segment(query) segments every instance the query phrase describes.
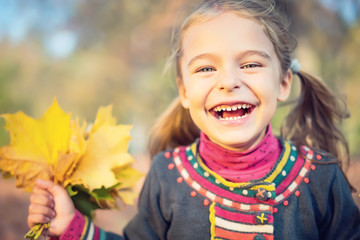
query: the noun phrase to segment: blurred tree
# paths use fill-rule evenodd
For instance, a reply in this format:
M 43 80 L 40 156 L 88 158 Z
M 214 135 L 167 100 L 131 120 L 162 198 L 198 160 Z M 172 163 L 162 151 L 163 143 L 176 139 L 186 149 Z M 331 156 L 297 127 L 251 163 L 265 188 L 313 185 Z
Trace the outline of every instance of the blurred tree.
M 180 23 L 185 10 L 184 5 L 194 5 L 197 1 L 184 0 L 180 1 L 152 0 L 117 1 L 111 0 L 105 2 L 80 0 L 76 1 L 65 0 L 60 2 L 52 0 L 41 1 L 31 0 L 24 2 L 15 0 L 10 3 L 0 0 L 5 7 L 0 10 L 0 51 L 3 57 L 0 61 L 1 94 L 0 105 L 0 112 L 16 111 L 22 109 L 33 116 L 38 116 L 51 104 L 51 100 L 55 95 L 66 111 L 72 111 L 84 118 L 93 117 L 98 106 L 113 103 L 115 113 L 121 122 L 134 124 L 134 151 L 144 151 L 146 130 L 177 93 L 172 73 L 162 76 L 162 70 L 170 49 L 170 39 L 173 28 Z M 277 0 L 278 5 L 289 17 L 291 30 L 298 39 L 298 47 L 294 55 L 299 59 L 305 70 L 323 77 L 324 81 L 341 94 L 347 95 L 352 117 L 345 125 L 344 130 L 348 133 L 354 154 L 360 154 L 360 150 L 353 147 L 360 144 L 360 129 L 358 108 L 359 100 L 355 91 L 359 84 L 357 80 L 359 73 L 356 64 L 359 60 L 359 11 L 360 5 L 359 1 L 349 0 L 345 5 L 333 0 L 311 0 L 307 1 L 285 0 Z M 286 111 L 281 110 L 274 121 L 276 126 Z M 17 31 L 9 29 L 23 29 Z

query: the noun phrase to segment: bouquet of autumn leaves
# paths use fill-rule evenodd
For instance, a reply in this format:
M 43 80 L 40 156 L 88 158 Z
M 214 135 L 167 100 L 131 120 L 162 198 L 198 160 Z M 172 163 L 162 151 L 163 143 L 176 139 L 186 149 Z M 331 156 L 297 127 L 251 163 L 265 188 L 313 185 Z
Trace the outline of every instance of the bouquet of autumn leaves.
M 130 138 L 129 132 L 132 126 L 126 125 L 117 125 L 116 120 L 112 115 L 112 106 L 103 107 L 99 108 L 94 124 L 89 126 L 84 121 L 81 125 L 78 119 L 72 121 L 69 113 L 65 113 L 54 98 L 53 104 L 40 119 L 36 120 L 21 112 L 1 115 L 6 121 L 4 128 L 10 133 L 10 145 L 0 148 L 0 169 L 5 177 L 11 175 L 16 178 L 16 186 L 31 192 L 36 179 L 50 180 L 66 188 L 78 210 L 87 216 L 92 217 L 93 211 L 99 208 L 115 208 L 118 197 L 126 204 L 132 204 L 137 195 L 134 190 L 137 180 L 143 175 L 131 166 L 134 160 L 127 151 Z M 31 239 L 37 239 L 43 230 L 50 225 L 40 224 L 33 227 L 25 236 Z

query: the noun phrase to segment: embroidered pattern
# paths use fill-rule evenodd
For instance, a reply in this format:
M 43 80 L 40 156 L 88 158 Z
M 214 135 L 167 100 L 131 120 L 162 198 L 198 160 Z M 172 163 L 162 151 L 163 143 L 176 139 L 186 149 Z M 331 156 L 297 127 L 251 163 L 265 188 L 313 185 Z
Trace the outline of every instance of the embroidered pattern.
M 254 239 L 254 237 L 260 233 L 267 239 L 273 239 L 273 216 L 271 212 L 263 211 L 255 213 L 256 212 L 239 212 L 234 210 L 215 203 L 213 203 L 210 208 L 210 215 L 212 239 Z
M 197 143 L 184 147 L 177 148 L 173 153 L 173 157 L 175 165 L 179 172 L 182 180 L 195 190 L 191 192 L 191 197 L 196 197 L 198 193 L 206 198 L 203 205 L 209 206 L 210 213 L 211 233 L 211 240 L 220 239 L 273 239 L 273 215 L 277 210 L 274 206 L 283 202 L 286 207 L 289 203 L 286 199 L 295 192 L 300 184 L 305 178 L 312 166 L 311 162 L 298 156 L 297 148 L 289 142 L 282 141 L 283 149 L 281 155 L 272 170 L 263 178 L 252 182 L 238 183 L 229 182 L 208 168 L 197 153 Z M 307 157 L 313 157 L 311 149 L 305 149 Z M 301 195 L 298 192 L 296 196 Z
M 260 211 L 258 210 L 267 211 L 272 211 L 272 206 L 269 204 L 259 204 L 258 201 L 252 202 L 256 204 L 251 204 L 243 203 L 244 201 L 240 202 L 235 200 L 236 199 L 231 199 L 231 196 L 226 198 L 227 197 L 222 197 L 212 191 L 208 189 L 204 188 L 203 184 L 200 183 L 192 178 L 187 170 L 183 165 L 181 160 L 178 154 L 178 150 L 173 152 L 174 158 L 174 162 L 183 178 L 187 183 L 190 186 L 202 195 L 206 197 L 212 201 L 238 210 L 245 211 Z M 276 190 L 272 184 L 272 191 Z M 259 185 L 262 187 L 267 187 L 269 186 L 263 185 Z M 228 195 L 230 194 L 225 194 Z

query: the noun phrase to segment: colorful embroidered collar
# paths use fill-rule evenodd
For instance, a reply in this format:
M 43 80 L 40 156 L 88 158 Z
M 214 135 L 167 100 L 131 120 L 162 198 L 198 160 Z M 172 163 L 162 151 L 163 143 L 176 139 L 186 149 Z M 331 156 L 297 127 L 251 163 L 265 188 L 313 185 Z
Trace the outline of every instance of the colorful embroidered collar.
M 281 154 L 282 147 L 279 140 L 274 136 L 270 124 L 264 138 L 256 147 L 246 152 L 239 152 L 226 149 L 214 143 L 202 132 L 201 133 L 199 145 L 199 153 L 205 165 L 222 177 L 233 182 L 245 182 L 254 179 L 258 179 L 268 174 Z

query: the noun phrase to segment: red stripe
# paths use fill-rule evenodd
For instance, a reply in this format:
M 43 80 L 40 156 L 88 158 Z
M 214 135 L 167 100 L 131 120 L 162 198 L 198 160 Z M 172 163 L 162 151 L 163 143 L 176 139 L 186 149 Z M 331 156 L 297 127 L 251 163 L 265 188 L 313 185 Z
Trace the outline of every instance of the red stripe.
M 254 224 L 256 223 L 255 216 L 256 215 L 251 215 L 245 214 L 238 212 L 229 211 L 220 207 L 216 206 L 215 205 L 215 210 L 216 216 L 218 216 L 224 219 L 230 220 L 230 221 L 243 223 Z M 273 223 L 273 217 L 270 213 L 270 215 L 268 215 L 268 223 Z
M 259 211 L 260 209 L 260 205 L 256 204 L 258 205 L 252 205 L 251 204 L 250 209 L 254 211 Z
M 305 163 L 305 166 L 304 167 L 308 170 L 310 167 L 311 163 L 308 159 Z
M 194 181 L 189 177 L 184 180 L 187 182 L 191 187 Z
M 280 195 L 298 176 L 299 172 L 300 172 L 304 165 L 304 160 L 299 154 L 293 167 L 292 166 L 291 172 L 287 174 L 286 178 L 276 187 L 276 195 Z M 292 160 L 287 160 L 290 161 Z
M 93 240 L 99 240 L 100 234 L 98 227 L 97 228 L 94 224 L 94 236 Z
M 301 183 L 304 178 L 307 174 L 309 172 L 306 172 L 305 176 L 302 176 L 298 175 L 296 179 L 294 181 L 297 185 L 297 187 L 291 191 L 290 190 L 288 187 L 282 194 L 284 198 L 285 199 L 297 189 L 297 188 Z M 305 169 L 308 171 L 309 171 L 309 168 L 311 164 L 310 161 L 305 161 L 304 167 L 300 170 Z
M 241 204 L 236 202 L 234 202 L 233 201 L 232 206 L 237 209 L 241 209 Z
M 222 238 L 237 240 L 239 239 L 244 240 L 253 240 L 257 233 L 244 233 L 229 231 L 219 228 L 215 228 L 215 238 L 219 237 Z M 268 240 L 272 240 L 275 238 L 271 235 L 265 234 L 262 235 Z
M 291 195 L 291 192 L 289 188 L 285 190 L 282 194 L 285 199 L 290 193 Z
M 214 201 L 220 204 L 223 204 L 223 198 L 221 198 L 216 195 L 215 194 L 215 198 Z
M 295 180 L 294 182 L 298 185 L 300 185 L 301 182 L 304 177 L 303 177 L 299 175 Z
M 206 196 L 207 190 L 205 190 L 205 189 L 201 187 L 198 192 L 202 195 L 205 196 Z

